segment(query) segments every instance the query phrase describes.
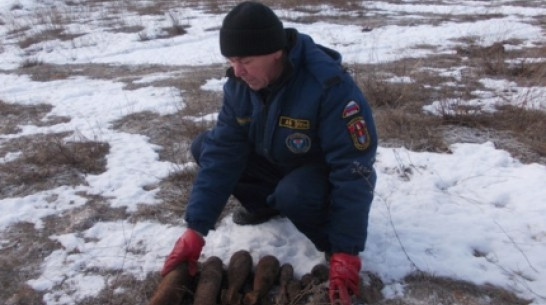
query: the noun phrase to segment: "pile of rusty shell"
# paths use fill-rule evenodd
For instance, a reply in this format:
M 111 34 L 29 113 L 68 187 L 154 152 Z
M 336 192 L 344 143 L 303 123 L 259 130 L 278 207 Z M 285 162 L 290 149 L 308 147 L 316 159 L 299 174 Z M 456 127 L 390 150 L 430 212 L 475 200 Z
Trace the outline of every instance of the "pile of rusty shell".
M 317 265 L 300 279 L 294 278 L 294 269 L 292 265 L 287 263 L 280 266 L 280 262 L 276 257 L 269 255 L 260 258 L 253 272 L 253 261 L 249 251 L 241 250 L 232 255 L 225 271 L 222 261 L 216 256 L 209 257 L 201 266 L 200 271 L 196 277 L 192 278 L 189 274 L 187 264 L 183 263 L 163 278 L 148 305 L 179 305 L 183 304 L 204 305 L 260 305 L 273 303 L 277 305 L 290 304 L 301 304 L 310 294 L 313 287 L 328 280 L 329 270 L 326 265 Z M 193 292 L 191 287 L 196 287 Z

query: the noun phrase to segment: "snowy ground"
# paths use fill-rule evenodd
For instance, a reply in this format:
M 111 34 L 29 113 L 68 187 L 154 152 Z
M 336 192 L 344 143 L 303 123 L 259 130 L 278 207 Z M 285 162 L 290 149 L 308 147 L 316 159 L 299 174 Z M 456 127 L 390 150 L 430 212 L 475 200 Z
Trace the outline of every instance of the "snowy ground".
M 0 4 L 0 101 L 23 105 L 50 104 L 54 107 L 44 120 L 54 116 L 69 117 L 70 121 L 48 126 L 22 124 L 17 134 L 0 134 L 0 148 L 6 140 L 43 133 L 76 132 L 70 139 L 86 138 L 108 143 L 107 170 L 100 174 L 86 176 L 86 183 L 78 186 L 63 186 L 23 196 L 0 199 L 0 234 L 15 223 L 30 222 L 40 231 L 44 217 L 80 207 L 88 201 L 81 193 L 104 196 L 112 207 L 126 207 L 128 212 L 135 211 L 138 204 L 156 206 L 158 189 L 145 187 L 161 181 L 175 169 L 193 164 L 176 164 L 158 159 L 158 147 L 143 135 L 126 133 L 112 127 L 112 122 L 130 114 L 149 111 L 164 115 L 173 114 L 190 103 L 181 92 L 171 87 L 150 86 L 128 91 L 119 80 L 94 79 L 84 76 L 42 82 L 13 72 L 25 61 L 32 60 L 53 64 L 83 64 L 204 66 L 223 63 L 217 44 L 218 28 L 223 16 L 198 7 L 182 7 L 171 10 L 179 17 L 188 33 L 166 39 L 153 39 L 161 27 L 170 27 L 167 15 L 142 16 L 128 11 L 115 15 L 123 25 L 143 27 L 139 34 L 108 31 L 100 20 L 106 12 L 65 5 L 63 1 L 3 0 Z M 378 274 L 387 285 L 383 293 L 393 297 L 402 292 L 404 275 L 417 271 L 469 281 L 478 284 L 489 283 L 503 287 L 536 304 L 546 304 L 546 167 L 540 163 L 524 164 L 487 142 L 453 144 L 450 154 L 415 152 L 402 148 L 380 147 L 377 160 L 378 182 L 370 220 L 367 248 L 360 256 L 365 270 Z M 313 14 L 278 9 L 286 25 L 310 34 L 320 43 L 339 49 L 348 63 L 369 64 L 452 52 L 462 38 L 477 37 L 477 42 L 487 45 L 503 40 L 517 40 L 523 42 L 512 49 L 538 46 L 546 44 L 545 31 L 535 20 L 546 17 L 546 5 L 541 1 L 522 1 L 526 6 L 510 1 L 457 1 L 436 5 L 407 0 L 398 2 L 366 1 L 366 16 L 371 19 L 384 17 L 408 22 L 377 27 L 370 31 L 362 24 L 352 25 L 330 22 L 297 23 L 293 20 Z M 92 270 L 117 270 L 143 279 L 149 272 L 157 272 L 184 226 L 153 221 L 132 222 L 116 220 L 99 222 L 84 231 L 56 234 L 49 237 L 63 245 L 44 258 L 39 275 L 27 282 L 32 288 L 45 292 L 44 300 L 47 305 L 75 304 L 86 297 L 95 295 L 109 283 L 107 278 Z M 286 219 L 277 219 L 256 227 L 235 226 L 229 216 L 207 237 L 203 257 L 215 255 L 227 262 L 232 253 L 240 249 L 248 249 L 255 259 L 273 253 L 283 262 L 291 262 L 299 276 L 323 260 L 323 256 Z M 51 10 L 50 1 L 71 20 L 66 27 L 70 33 L 82 35 L 69 40 L 46 40 L 22 50 L 13 31 L 31 20 L 38 11 Z M 506 82 L 483 79 L 490 90 L 480 99 L 466 102 L 489 109 L 497 103 L 520 103 L 522 95 L 529 97 L 527 107 L 546 111 L 546 86 L 526 88 Z M 203 85 L 203 90 L 219 91 L 223 82 L 219 75 Z M 17 151 L 0 155 L 0 164 L 19 158 Z M 429 24 L 420 22 L 424 16 L 452 16 Z M 339 10 L 326 6 L 319 13 L 325 16 L 337 16 Z M 466 21 L 462 16 L 479 14 L 493 17 Z M 442 100 L 425 107 L 425 111 L 434 114 Z M 143 82 L 171 77 L 167 74 L 148 76 Z M 48 27 L 36 22 L 29 31 L 40 32 Z M 0 249 L 9 247 L 1 238 Z M 143 42 L 142 35 L 153 38 Z

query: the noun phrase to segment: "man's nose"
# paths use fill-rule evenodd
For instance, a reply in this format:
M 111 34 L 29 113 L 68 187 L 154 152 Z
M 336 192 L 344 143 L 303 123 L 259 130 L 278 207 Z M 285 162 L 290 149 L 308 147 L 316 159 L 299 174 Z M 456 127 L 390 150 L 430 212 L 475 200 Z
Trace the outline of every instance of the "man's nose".
M 232 63 L 232 65 L 234 72 L 235 76 L 238 77 L 244 76 L 246 74 L 246 70 L 244 68 L 242 64 L 238 63 Z

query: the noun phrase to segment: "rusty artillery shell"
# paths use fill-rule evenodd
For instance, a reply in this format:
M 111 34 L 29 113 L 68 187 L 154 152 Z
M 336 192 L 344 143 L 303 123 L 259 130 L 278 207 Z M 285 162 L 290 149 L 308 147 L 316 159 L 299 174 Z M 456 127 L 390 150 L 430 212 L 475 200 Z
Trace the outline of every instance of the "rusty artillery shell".
M 275 301 L 276 304 L 289 304 L 288 290 L 287 292 L 289 283 L 293 280 L 294 276 L 294 271 L 292 265 L 288 263 L 282 265 L 280 269 L 279 284 L 280 285 Z
M 304 288 L 313 286 L 326 282 L 329 278 L 329 267 L 323 264 L 318 264 L 312 268 L 311 273 L 306 273 L 308 274 L 303 275 L 301 281 Z
M 280 272 L 279 281 L 281 286 L 286 286 L 294 277 L 294 270 L 292 265 L 288 263 L 281 265 Z
M 325 282 L 329 280 L 329 267 L 323 264 L 319 264 L 315 266 L 311 269 L 311 274 L 315 283 L 316 284 L 320 284 Z
M 194 296 L 194 305 L 217 305 L 217 299 L 221 286 L 222 280 L 223 268 L 222 261 L 217 256 L 212 256 L 207 259 L 203 264 L 201 272 Z
M 313 284 L 313 278 L 311 274 L 309 273 L 305 273 L 301 278 L 301 284 L 303 288 L 310 286 Z
M 221 305 L 237 305 L 241 303 L 241 296 L 240 292 L 247 279 L 250 274 L 253 265 L 251 256 L 249 252 L 245 250 L 240 250 L 233 254 L 230 260 L 227 271 L 228 286 L 227 289 L 223 290 L 221 294 Z
M 188 267 L 187 263 L 183 263 L 167 274 L 161 281 L 153 296 L 150 300 L 149 305 L 179 305 L 185 294 L 189 289 L 191 277 L 188 271 Z
M 243 300 L 243 305 L 254 305 L 258 303 L 264 296 L 266 296 L 277 280 L 279 274 L 280 264 L 277 258 L 270 255 L 268 255 L 261 258 L 257 264 L 254 278 L 253 287 L 253 291 L 247 293 Z
M 301 283 L 299 280 L 293 279 L 288 283 L 287 288 L 287 293 L 289 301 L 289 304 L 296 304 L 300 303 L 298 301 L 301 297 L 302 290 Z

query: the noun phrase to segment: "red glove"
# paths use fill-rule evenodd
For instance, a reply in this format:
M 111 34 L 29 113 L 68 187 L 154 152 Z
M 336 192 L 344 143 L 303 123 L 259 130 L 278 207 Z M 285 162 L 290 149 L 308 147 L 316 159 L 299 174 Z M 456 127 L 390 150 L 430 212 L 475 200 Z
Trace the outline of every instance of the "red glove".
M 160 276 L 165 276 L 183 262 L 187 262 L 190 275 L 193 276 L 197 273 L 197 261 L 201 253 L 203 247 L 205 243 L 204 238 L 200 234 L 193 230 L 188 228 L 184 233 L 177 241 L 174 247 L 165 262 Z
M 361 266 L 361 262 L 359 256 L 343 253 L 334 253 L 330 260 L 330 274 L 329 295 L 331 304 L 351 305 L 350 293 L 360 297 L 359 280 L 359 273 Z

